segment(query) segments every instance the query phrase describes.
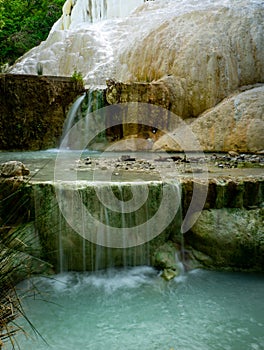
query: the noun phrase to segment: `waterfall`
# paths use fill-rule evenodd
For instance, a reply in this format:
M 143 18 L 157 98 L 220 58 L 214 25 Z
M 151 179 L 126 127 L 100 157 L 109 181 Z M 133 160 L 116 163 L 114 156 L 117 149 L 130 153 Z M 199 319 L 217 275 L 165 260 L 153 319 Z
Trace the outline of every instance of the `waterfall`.
M 83 101 L 85 97 L 85 94 L 76 99 L 76 100 L 72 105 L 67 115 L 67 117 L 65 121 L 63 129 L 62 138 L 60 139 L 65 140 L 66 137 L 65 145 L 66 143 L 66 146 L 69 142 L 68 138 L 68 134 L 73 125 L 75 124 L 76 120 L 77 114 L 80 113 L 80 108 Z
M 146 182 L 124 183 L 94 182 L 81 181 L 77 182 L 64 182 L 44 185 L 35 183 L 36 219 L 36 226 L 46 259 L 53 264 L 57 271 L 72 271 L 97 270 L 108 267 L 146 265 L 152 264 L 153 256 L 157 248 L 169 239 L 179 234 L 181 225 L 181 189 L 180 184 L 173 182 L 150 181 Z
M 81 144 L 83 140 L 89 140 L 93 139 L 93 135 L 95 136 L 95 140 L 92 142 L 97 142 L 104 141 L 105 137 L 105 133 L 102 133 L 99 135 L 96 134 L 97 124 L 105 121 L 97 119 L 99 120 L 94 120 L 94 116 L 92 113 L 103 107 L 106 103 L 103 89 L 99 87 L 90 87 L 84 95 L 78 97 L 72 105 L 67 115 L 66 119 L 64 123 L 62 136 L 60 145 L 61 149 L 79 149 L 79 144 Z M 83 118 L 84 122 L 79 131 L 78 139 L 72 137 L 70 132 L 73 126 Z

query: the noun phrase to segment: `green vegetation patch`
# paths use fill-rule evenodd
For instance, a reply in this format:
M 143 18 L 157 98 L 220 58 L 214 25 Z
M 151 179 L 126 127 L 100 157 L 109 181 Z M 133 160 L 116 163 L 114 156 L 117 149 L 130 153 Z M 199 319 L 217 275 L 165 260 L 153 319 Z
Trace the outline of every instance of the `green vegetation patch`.
M 52 26 L 61 15 L 64 2 L 64 0 L 44 0 L 40 1 L 34 0 L 0 0 L 0 66 L 1 66 L 7 63 L 10 65 L 14 63 L 16 59 L 35 46 L 39 45 L 41 41 L 46 39 Z

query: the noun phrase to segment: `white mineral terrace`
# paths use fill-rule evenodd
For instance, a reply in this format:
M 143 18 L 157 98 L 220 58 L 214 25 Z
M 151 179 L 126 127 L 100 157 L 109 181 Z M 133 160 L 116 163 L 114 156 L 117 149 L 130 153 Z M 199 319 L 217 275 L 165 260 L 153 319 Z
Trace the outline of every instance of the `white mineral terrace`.
M 22 57 L 11 69 L 12 73 L 36 74 L 36 66 L 39 61 L 43 66 L 43 74 L 52 75 L 71 76 L 75 70 L 81 72 L 87 84 L 93 85 L 104 84 L 107 77 L 125 81 L 151 81 L 169 74 L 177 77 L 183 90 L 184 88 L 183 76 L 187 81 L 196 82 L 201 94 L 206 98 L 206 88 L 212 88 L 211 84 L 227 84 L 228 89 L 236 87 L 238 81 L 261 73 L 263 61 L 263 2 L 259 0 L 215 0 L 196 1 L 192 0 L 147 1 L 139 0 L 104 0 L 91 1 L 85 0 L 70 1 L 65 2 L 62 18 L 54 25 L 47 40 Z M 220 59 L 221 63 L 220 82 L 216 82 L 216 69 Z M 255 73 L 251 72 L 250 67 L 254 67 Z

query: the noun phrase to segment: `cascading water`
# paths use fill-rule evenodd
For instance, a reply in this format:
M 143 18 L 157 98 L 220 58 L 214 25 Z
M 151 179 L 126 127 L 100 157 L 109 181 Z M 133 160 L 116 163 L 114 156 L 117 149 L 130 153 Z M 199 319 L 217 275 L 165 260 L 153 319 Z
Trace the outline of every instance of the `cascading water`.
M 181 185 L 175 178 L 171 180 L 163 178 L 161 173 L 158 181 L 153 179 L 152 174 L 146 174 L 145 180 L 141 179 L 145 172 L 135 174 L 135 178 L 131 183 L 124 179 L 114 180 L 116 171 L 106 166 L 100 168 L 100 161 L 97 168 L 88 170 L 93 174 L 93 182 L 85 181 L 84 173 L 87 169 L 78 168 L 74 169 L 74 164 L 81 164 L 89 166 L 93 163 L 88 156 L 81 161 L 83 150 L 87 148 L 88 141 L 100 134 L 107 127 L 104 119 L 101 128 L 97 128 L 105 113 L 105 109 L 98 109 L 98 103 L 92 103 L 99 100 L 91 89 L 86 98 L 86 116 L 78 121 L 70 114 L 69 120 L 72 126 L 62 141 L 59 154 L 57 158 L 54 176 L 56 181 L 55 189 L 60 211 L 54 215 L 55 223 L 50 217 L 51 227 L 47 227 L 47 223 L 42 222 L 39 226 L 48 231 L 57 225 L 58 218 L 63 218 L 69 226 L 62 229 L 62 235 L 67 238 L 60 238 L 58 242 L 65 242 L 65 245 L 60 244 L 60 261 L 65 261 L 61 256 L 67 257 L 62 270 L 74 270 L 82 268 L 87 264 L 86 270 L 96 270 L 103 267 L 150 264 L 156 248 L 171 237 L 177 237 L 177 242 L 182 243 L 177 236 L 181 231 Z M 120 116 L 126 115 L 126 120 L 128 124 L 132 114 L 136 112 L 147 118 L 151 111 L 148 105 L 142 104 L 139 110 L 137 104 L 128 104 L 107 107 L 107 118 L 113 117 L 120 121 Z M 72 249 L 82 260 L 75 264 L 72 258 Z M 81 96 L 76 102 L 75 111 L 82 105 L 84 100 Z M 152 106 L 156 113 L 168 112 Z M 64 150 L 75 150 L 73 159 L 68 151 L 64 152 Z M 71 242 L 70 246 L 66 243 L 75 241 L 74 235 L 78 237 L 76 245 Z M 83 174 L 79 181 L 78 169 Z M 88 240 L 84 245 L 83 239 Z M 73 168 L 71 172 L 66 170 Z M 56 245 L 52 250 L 56 251 Z M 47 209 L 43 206 L 43 211 Z M 40 213 L 40 217 L 44 216 Z M 81 255 L 85 252 L 85 256 Z
M 77 120 L 79 119 L 78 117 L 80 113 L 80 107 L 85 97 L 85 94 L 76 99 L 76 100 L 71 107 L 67 115 L 67 117 L 65 121 L 63 129 L 62 140 L 65 138 L 76 121 L 77 118 Z M 68 141 L 65 142 L 68 143 Z
M 76 99 L 72 105 L 67 115 L 67 117 L 64 123 L 63 131 L 61 141 L 63 141 L 63 147 L 67 149 L 71 149 L 78 148 L 78 144 L 79 140 L 75 140 L 72 138 L 70 138 L 70 132 L 73 126 L 77 123 L 82 119 L 86 120 L 85 121 L 85 125 L 81 128 L 79 138 L 86 140 L 91 140 L 94 142 L 105 142 L 105 133 L 101 133 L 100 135 L 96 135 L 96 125 L 100 124 L 105 122 L 104 118 L 100 118 L 92 121 L 91 119 L 95 118 L 92 113 L 103 107 L 106 103 L 103 89 L 99 87 L 91 87 L 85 91 L 87 92 Z M 93 134 L 96 137 L 93 141 Z M 86 146 L 89 148 L 89 145 Z
M 180 185 L 175 182 L 164 183 L 160 181 L 136 182 L 91 182 L 85 181 L 71 182 L 67 181 L 48 186 L 35 185 L 36 217 L 36 227 L 46 258 L 55 268 L 58 272 L 67 271 L 83 271 L 90 270 L 94 271 L 109 267 L 124 266 L 148 265 L 153 264 L 155 251 L 169 239 L 179 239 L 180 228 L 182 223 L 180 207 L 181 197 Z

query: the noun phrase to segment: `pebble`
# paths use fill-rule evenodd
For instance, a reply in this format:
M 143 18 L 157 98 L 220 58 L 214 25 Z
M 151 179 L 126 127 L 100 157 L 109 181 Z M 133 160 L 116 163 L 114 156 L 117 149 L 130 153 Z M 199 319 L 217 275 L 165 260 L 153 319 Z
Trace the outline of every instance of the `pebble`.
M 234 151 L 229 151 L 228 153 L 231 157 L 235 157 L 239 155 L 240 154 Z

